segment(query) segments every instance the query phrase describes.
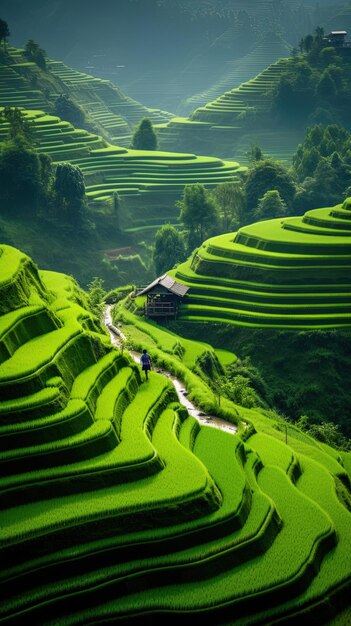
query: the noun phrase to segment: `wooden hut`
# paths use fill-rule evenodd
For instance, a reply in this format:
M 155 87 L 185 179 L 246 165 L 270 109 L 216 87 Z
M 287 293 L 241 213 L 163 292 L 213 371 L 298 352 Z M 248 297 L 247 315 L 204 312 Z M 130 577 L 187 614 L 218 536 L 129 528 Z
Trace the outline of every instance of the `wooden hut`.
M 135 296 L 147 295 L 147 301 L 145 305 L 145 316 L 151 318 L 169 318 L 176 319 L 180 302 L 189 289 L 188 287 L 176 281 L 171 277 L 166 274 L 164 274 L 144 288 L 137 291 Z
M 330 45 L 331 45 L 335 47 L 344 47 L 346 42 L 345 43 L 345 39 L 347 35 L 347 31 L 332 31 L 327 35 L 326 40 L 329 46 Z

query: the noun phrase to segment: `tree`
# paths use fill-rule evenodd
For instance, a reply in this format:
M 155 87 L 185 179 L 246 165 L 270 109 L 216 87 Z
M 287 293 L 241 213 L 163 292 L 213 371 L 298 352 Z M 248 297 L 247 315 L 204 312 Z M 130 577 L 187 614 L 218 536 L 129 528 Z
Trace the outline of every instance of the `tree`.
M 225 182 L 217 186 L 212 193 L 212 197 L 218 210 L 222 223 L 222 228 L 225 233 L 232 229 L 236 229 L 243 223 L 245 203 L 245 195 L 241 186 L 237 183 Z
M 287 209 L 285 202 L 282 199 L 278 191 L 276 190 L 271 190 L 266 192 L 262 198 L 260 198 L 257 206 L 254 211 L 254 217 L 259 220 L 271 219 L 279 217 L 286 215 Z
M 247 153 L 247 156 L 250 163 L 253 163 L 264 159 L 262 150 L 260 146 L 256 144 L 257 145 L 252 145 L 250 149 Z
M 79 167 L 68 163 L 59 163 L 56 168 L 54 187 L 58 211 L 58 214 L 62 216 L 66 222 L 76 225 L 82 224 L 85 206 L 85 186 L 83 174 Z
M 77 128 L 83 128 L 86 121 L 84 111 L 81 106 L 77 103 L 70 97 L 64 94 L 60 94 L 55 103 L 55 113 L 61 118 L 69 122 Z
M 169 224 L 166 224 L 157 231 L 155 239 L 155 247 L 153 253 L 153 261 L 157 275 L 161 275 L 178 263 L 184 260 L 186 256 L 185 246 L 183 237 L 175 227 Z
M 254 164 L 250 171 L 245 183 L 245 188 L 248 210 L 251 211 L 257 206 L 259 199 L 263 197 L 266 192 L 272 190 L 277 190 L 289 209 L 291 207 L 296 190 L 296 186 L 293 177 L 283 165 L 278 162 L 271 159 L 265 159 Z
M 103 279 L 98 277 L 94 277 L 88 285 L 88 301 L 91 309 L 93 313 L 97 314 L 101 311 L 104 305 L 104 300 L 106 293 L 103 287 L 104 283 Z
M 117 230 L 120 230 L 120 196 L 118 192 L 119 191 L 114 191 L 112 197 L 112 207 L 113 215 L 115 219 L 115 223 Z
M 28 60 L 35 62 L 41 69 L 46 70 L 46 53 L 33 39 L 29 39 L 25 46 L 24 54 Z
M 179 218 L 181 222 L 189 232 L 189 248 L 192 249 L 202 243 L 204 239 L 210 235 L 214 231 L 218 224 L 219 218 L 217 209 L 206 193 L 205 187 L 201 184 L 197 183 L 196 184 L 186 185 L 184 188 L 182 199 L 175 204 L 181 209 Z
M 0 19 L 0 46 L 1 44 L 5 50 L 6 48 L 7 40 L 10 35 L 10 33 L 8 25 L 6 21 L 2 19 Z
M 132 140 L 132 148 L 140 150 L 157 150 L 157 136 L 154 130 L 151 120 L 148 118 L 143 118 L 138 126 L 135 131 Z
M 29 123 L 20 109 L 16 107 L 5 107 L 0 114 L 0 119 L 3 118 L 9 125 L 8 139 L 15 139 L 19 137 L 23 138 L 27 143 L 33 145 L 35 141 L 34 124 Z
M 336 86 L 333 78 L 328 70 L 324 70 L 324 71 L 318 83 L 316 88 L 316 92 L 318 97 L 329 101 L 335 99 L 337 92 Z
M 24 215 L 33 215 L 37 211 L 39 204 L 47 190 L 49 183 L 49 175 L 48 171 L 50 167 L 46 159 L 41 157 L 23 136 L 19 135 L 2 144 L 0 154 L 0 195 L 1 203 L 5 210 L 9 210 L 13 213 L 20 213 Z

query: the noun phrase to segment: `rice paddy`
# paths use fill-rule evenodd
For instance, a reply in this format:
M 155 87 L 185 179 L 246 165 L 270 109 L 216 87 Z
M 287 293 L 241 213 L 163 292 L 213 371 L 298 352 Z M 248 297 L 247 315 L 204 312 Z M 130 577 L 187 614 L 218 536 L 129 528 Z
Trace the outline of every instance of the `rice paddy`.
M 348 556 L 350 514 L 335 495 L 334 477 L 349 481 L 339 455 L 296 431 L 289 433 L 289 446 L 262 415 L 233 405 L 231 413 L 251 424 L 244 443 L 238 436 L 201 425 L 188 415 L 168 378 L 154 372 L 142 383 L 140 370 L 127 353 L 112 347 L 98 320 L 85 307 L 85 296 L 70 277 L 38 270 L 29 257 L 9 246 L 0 246 L 0 292 L 2 307 L 0 322 L 1 363 L 0 368 L 1 524 L 0 547 L 2 556 L 0 618 L 2 623 L 78 624 L 110 620 L 136 623 L 163 622 L 166 613 L 171 620 L 198 615 L 208 624 L 223 623 L 256 624 L 306 611 L 319 615 L 329 597 L 329 616 L 346 605 L 339 596 L 351 583 L 350 560 Z M 192 393 L 198 380 L 206 388 L 196 373 L 197 358 L 210 346 L 194 344 L 140 320 L 140 340 L 148 339 L 158 351 L 185 376 Z

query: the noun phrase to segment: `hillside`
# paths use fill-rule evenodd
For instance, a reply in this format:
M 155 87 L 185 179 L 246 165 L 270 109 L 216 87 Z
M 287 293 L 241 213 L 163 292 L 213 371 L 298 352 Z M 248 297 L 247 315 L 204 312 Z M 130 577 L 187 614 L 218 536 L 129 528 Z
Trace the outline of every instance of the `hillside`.
M 211 87 L 186 99 L 178 109 L 178 112 L 183 115 L 190 114 L 197 108 L 205 105 L 224 93 L 237 87 L 253 78 L 277 60 L 277 59 L 290 56 L 291 52 L 291 47 L 284 41 L 280 35 L 274 32 L 270 32 L 262 35 L 252 46 L 248 53 L 239 59 L 229 60 L 223 63 L 219 70 L 219 76 Z M 232 33 L 233 39 L 237 33 Z
M 55 105 L 59 95 L 66 94 L 82 107 L 87 116 L 86 123 L 86 128 L 104 135 L 107 140 L 122 146 L 128 146 L 131 140 L 133 127 L 145 116 L 149 117 L 153 122 L 161 123 L 171 118 L 171 114 L 157 110 L 149 109 L 125 94 L 120 88 L 109 81 L 100 79 L 73 69 L 62 62 L 46 59 L 46 69 L 38 66 L 35 62 L 28 60 L 23 49 L 8 47 L 6 54 L 1 50 L 0 81 L 0 106 L 16 106 L 28 109 L 41 109 L 51 114 L 55 113 Z
M 329 208 L 311 210 L 301 217 L 278 218 L 253 224 L 240 228 L 238 232 L 218 236 L 204 242 L 191 259 L 173 271 L 175 278 L 191 287 L 181 304 L 180 319 L 219 321 L 241 325 L 266 326 L 277 328 L 333 328 L 350 326 L 351 287 L 350 283 L 351 249 L 351 202 L 349 198 L 342 204 Z
M 159 130 L 160 146 L 164 149 L 186 150 L 193 145 L 193 151 L 210 153 L 226 158 L 232 157 L 239 151 L 243 162 L 247 162 L 247 153 L 253 145 L 259 145 L 266 155 L 288 161 L 291 157 L 303 135 L 302 131 L 280 125 L 272 124 L 271 110 L 272 106 L 272 95 L 281 78 L 293 60 L 283 58 L 268 66 L 255 77 L 235 88 L 227 91 L 193 112 L 188 119 L 175 117 L 168 122 L 157 126 Z
M 270 405 L 295 422 L 305 415 L 314 423 L 320 425 L 327 421 L 337 424 L 346 437 L 351 437 L 350 420 L 350 394 L 344 382 L 351 373 L 350 353 L 351 347 L 351 296 L 350 273 L 351 254 L 350 223 L 350 200 L 330 208 L 310 210 L 300 217 L 281 218 L 260 222 L 240 228 L 238 232 L 209 239 L 196 251 L 191 259 L 168 272 L 190 289 L 181 303 L 177 321 L 170 324 L 174 331 L 190 338 L 205 336 L 210 343 L 218 348 L 232 349 L 244 363 L 248 360 L 248 365 L 238 371 Z
M 142 382 L 139 369 L 126 353 L 112 348 L 97 319 L 87 309 L 85 297 L 71 278 L 54 272 L 40 272 L 28 257 L 12 247 L 0 246 L 0 303 L 1 473 L 0 486 L 1 554 L 2 558 L 0 615 L 2 623 L 74 624 L 121 620 L 125 623 L 164 623 L 177 623 L 180 617 L 199 617 L 207 624 L 264 624 L 277 619 L 284 622 L 303 616 L 326 624 L 338 613 L 347 618 L 347 596 L 351 581 L 348 496 L 349 479 L 341 455 L 328 446 L 320 445 L 297 429 L 265 416 L 260 412 L 224 403 L 222 410 L 228 418 L 239 423 L 238 436 L 200 425 L 180 406 L 170 380 L 151 371 L 149 382 Z M 168 336 L 168 358 L 186 373 L 178 356 L 181 338 Z M 201 384 L 209 403 L 214 395 L 192 371 L 192 386 Z M 344 463 L 349 467 L 349 455 L 343 454 Z
M 44 4 L 37 0 L 30 5 L 22 0 L 2 0 L 2 17 L 8 21 L 13 42 L 19 46 L 32 37 L 46 49 L 50 57 L 63 59 L 65 63 L 77 69 L 114 82 L 119 85 L 130 95 L 151 107 L 163 108 L 176 112 L 181 101 L 209 87 L 218 80 L 219 68 L 228 61 L 232 62 L 247 53 L 260 36 L 270 31 L 278 32 L 294 47 L 301 36 L 320 25 L 326 28 L 329 21 L 346 2 L 342 0 L 286 0 L 277 4 L 267 0 L 217 0 L 162 0 L 124 0 L 123 4 L 105 0 L 101 0 L 98 11 L 95 3 L 90 0 L 72 3 L 68 0 L 49 0 Z M 344 26 L 339 22 L 337 29 Z
M 198 157 L 193 154 L 138 151 L 128 149 L 134 125 L 145 115 L 157 122 L 167 119 L 161 112 L 151 111 L 126 96 L 110 83 L 78 72 L 57 61 L 47 61 L 47 70 L 42 69 L 25 58 L 21 49 L 9 48 L 9 54 L 2 53 L 3 63 L 0 67 L 0 111 L 5 107 L 20 107 L 34 134 L 34 149 L 51 157 L 55 169 L 57 163 L 68 162 L 80 167 L 84 175 L 88 205 L 88 219 L 92 226 L 89 237 L 70 236 L 70 232 L 63 223 L 51 222 L 52 207 L 41 206 L 39 220 L 30 215 L 17 220 L 16 207 L 12 207 L 10 214 L 1 209 L 0 221 L 1 237 L 4 242 L 22 247 L 27 253 L 35 255 L 45 267 L 72 273 L 85 285 L 97 274 L 101 275 L 109 287 L 137 279 L 144 281 L 152 278 L 148 247 L 157 229 L 165 223 L 176 223 L 179 213 L 174 205 L 181 195 L 185 184 L 200 182 L 211 189 L 220 183 L 236 180 L 242 170 L 238 163 L 210 157 Z M 80 114 L 81 127 L 69 119 L 61 119 L 56 112 L 56 104 L 63 93 L 75 105 L 75 115 Z M 9 124 L 0 118 L 0 140 L 4 141 L 8 138 Z M 119 192 L 121 200 L 118 214 L 113 208 L 113 194 Z M 50 237 L 50 245 L 45 244 Z
M 187 118 L 174 118 L 159 127 L 161 146 L 165 149 L 185 150 L 191 144 L 193 149 L 208 152 L 222 158 L 231 158 L 234 153 L 243 163 L 252 146 L 259 145 L 265 154 L 289 162 L 307 128 L 317 123 L 327 124 L 335 123 L 350 129 L 349 111 L 351 99 L 350 67 L 351 63 L 350 43 L 346 40 L 342 46 L 334 45 L 325 37 L 315 34 L 304 37 L 300 42 L 301 54 L 295 49 L 293 58 L 283 58 L 270 65 L 255 77 L 237 87 L 221 93 L 215 90 L 216 97 L 197 109 Z

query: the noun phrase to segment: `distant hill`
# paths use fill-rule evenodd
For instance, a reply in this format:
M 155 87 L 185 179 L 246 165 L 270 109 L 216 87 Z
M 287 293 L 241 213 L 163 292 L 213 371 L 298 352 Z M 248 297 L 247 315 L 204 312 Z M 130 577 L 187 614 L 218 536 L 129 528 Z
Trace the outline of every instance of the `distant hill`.
M 351 48 L 348 44 L 343 47 L 329 46 L 325 43 L 319 44 L 315 42 L 315 47 L 310 52 L 287 58 L 283 58 L 270 65 L 255 77 L 228 91 L 224 91 L 214 99 L 199 107 L 187 118 L 174 118 L 168 122 L 159 126 L 160 145 L 164 149 L 187 150 L 190 144 L 197 151 L 211 153 L 222 158 L 233 158 L 234 153 L 243 163 L 251 147 L 258 144 L 266 155 L 283 160 L 290 161 L 307 128 L 317 123 L 329 124 L 333 122 L 350 129 L 349 109 L 351 101 L 351 83 L 350 79 L 351 57 Z
M 171 116 L 159 111 L 151 111 L 127 96 L 110 82 L 95 78 L 72 69 L 59 62 L 48 60 L 46 71 L 27 60 L 20 49 L 10 48 L 0 67 L 0 111 L 4 106 L 20 107 L 25 117 L 32 125 L 37 143 L 36 150 L 49 155 L 54 163 L 69 162 L 80 167 L 84 174 L 88 204 L 88 216 L 92 226 L 89 240 L 78 240 L 63 228 L 42 219 L 17 220 L 15 211 L 10 215 L 0 212 L 0 231 L 3 242 L 18 245 L 37 257 L 43 265 L 74 274 L 85 285 L 98 273 L 105 278 L 109 286 L 138 279 L 144 281 L 152 277 L 152 269 L 146 242 L 153 241 L 155 231 L 165 223 L 176 223 L 179 211 L 175 206 L 175 201 L 180 198 L 185 184 L 199 182 L 210 188 L 224 182 L 236 180 L 243 169 L 235 162 L 226 162 L 216 158 L 156 151 L 152 152 L 131 150 L 124 146 L 130 145 L 133 126 L 146 115 L 155 121 L 165 120 Z M 76 128 L 73 123 L 55 114 L 57 101 L 63 93 L 83 110 L 82 127 Z M 9 125 L 2 119 L 0 123 L 0 140 L 6 140 Z M 113 195 L 117 191 L 121 199 L 118 214 L 113 210 Z M 148 267 L 141 262 L 140 253 Z M 48 234 L 52 240 L 48 244 Z
M 142 118 L 146 116 L 156 123 L 164 122 L 172 117 L 171 114 L 157 110 L 151 110 L 124 94 L 120 88 L 112 83 L 72 69 L 60 61 L 47 60 L 47 71 L 43 70 L 35 63 L 27 59 L 23 49 L 9 47 L 6 54 L 2 54 L 0 69 L 0 106 L 19 106 L 29 109 L 40 109 L 54 114 L 56 101 L 60 94 L 67 94 L 76 101 L 84 110 L 88 117 L 87 124 L 87 129 L 102 133 L 109 140 L 118 144 L 127 146 L 130 144 L 133 128 Z
M 296 46 L 300 38 L 318 26 L 327 27 L 327 22 L 344 4 L 343 0 L 287 0 L 283 2 L 228 0 L 192 1 L 124 0 L 118 3 L 111 0 L 101 0 L 99 5 L 92 1 L 50 0 L 46 2 L 35 0 L 29 3 L 24 0 L 2 0 L 2 18 L 8 20 L 12 40 L 16 46 L 22 46 L 30 38 L 37 40 L 47 51 L 50 57 L 62 59 L 67 65 L 121 85 L 130 95 L 149 106 L 177 112 L 177 104 L 193 95 L 209 88 L 219 79 L 218 68 L 227 62 L 232 62 L 246 54 L 263 33 L 272 32 L 280 33 L 291 46 Z
M 181 115 L 189 114 L 195 109 L 218 97 L 224 92 L 233 89 L 243 83 L 253 78 L 268 66 L 279 58 L 287 57 L 291 55 L 291 46 L 284 41 L 281 36 L 273 32 L 265 33 L 252 45 L 250 52 L 240 58 L 230 61 L 226 61 L 220 69 L 221 76 L 216 81 L 210 88 L 185 100 L 177 110 Z

